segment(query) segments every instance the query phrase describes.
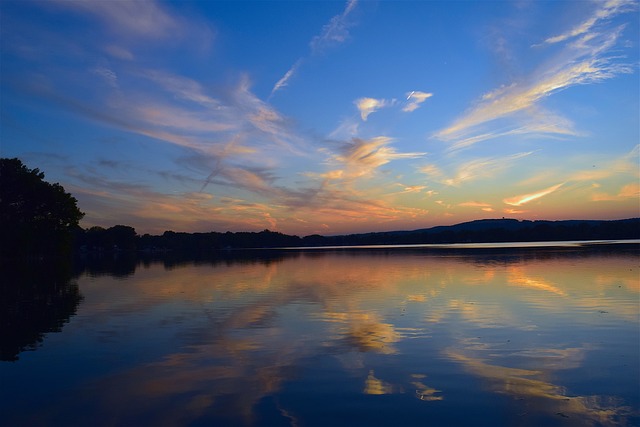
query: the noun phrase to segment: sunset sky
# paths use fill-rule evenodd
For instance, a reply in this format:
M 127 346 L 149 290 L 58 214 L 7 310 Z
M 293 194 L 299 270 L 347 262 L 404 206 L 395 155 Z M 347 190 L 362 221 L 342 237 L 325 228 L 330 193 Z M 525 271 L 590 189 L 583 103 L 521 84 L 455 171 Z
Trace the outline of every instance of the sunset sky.
M 86 214 L 82 227 L 124 225 L 134 226 L 138 233 L 271 230 L 300 235 L 417 229 L 483 218 L 553 219 L 614 219 L 640 216 L 639 1 L 622 0 L 598 1 L 139 1 L 5 1 L 0 2 L 1 36 L 1 157 L 18 157 L 29 167 L 44 171 L 48 182 L 60 182 Z

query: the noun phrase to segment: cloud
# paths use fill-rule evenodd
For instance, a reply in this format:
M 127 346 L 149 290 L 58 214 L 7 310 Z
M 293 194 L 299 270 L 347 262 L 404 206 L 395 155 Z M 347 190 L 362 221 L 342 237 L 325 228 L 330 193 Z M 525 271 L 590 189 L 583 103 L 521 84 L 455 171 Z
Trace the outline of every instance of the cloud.
M 257 98 L 251 91 L 248 79 L 244 79 L 222 100 L 207 92 L 199 82 L 180 76 L 155 70 L 139 70 L 127 66 L 127 73 L 117 75 L 108 68 L 95 69 L 92 74 L 108 82 L 118 83 L 120 87 L 115 97 L 111 92 L 104 94 L 103 85 L 94 96 L 105 101 L 100 103 L 101 109 L 85 103 L 85 99 L 76 98 L 60 91 L 53 84 L 37 85 L 31 81 L 15 86 L 40 100 L 45 100 L 74 113 L 106 125 L 181 147 L 188 153 L 194 153 L 203 160 L 195 166 L 189 161 L 187 166 L 201 174 L 201 191 L 211 184 L 216 186 L 243 189 L 265 197 L 284 198 L 290 190 L 275 186 L 276 177 L 273 171 L 285 162 L 286 156 L 307 156 L 305 142 L 295 131 L 286 118 L 268 104 Z M 90 86 L 84 82 L 78 82 L 78 87 L 95 89 L 96 85 Z
M 402 193 L 419 193 L 423 191 L 423 190 L 427 188 L 427 186 L 421 185 L 409 185 L 397 184 L 399 185 L 404 188 L 403 189 Z
M 210 132 L 214 133 L 226 131 L 236 128 L 236 125 L 232 122 L 226 122 L 222 120 L 213 120 L 204 112 L 186 110 L 171 105 L 149 104 L 143 104 L 134 108 L 137 118 L 150 125 L 179 130 L 187 130 L 191 133 Z
M 439 180 L 444 174 L 442 171 L 437 165 L 433 164 L 422 165 L 418 170 L 422 173 L 425 174 L 435 180 Z
M 255 152 L 252 149 L 242 146 L 240 142 L 242 137 L 237 133 L 227 144 L 221 147 L 220 151 L 214 154 L 209 151 L 209 156 L 213 157 L 215 163 L 212 169 L 208 168 L 211 171 L 200 188 L 201 193 L 212 180 L 224 170 L 225 166 L 224 162 L 230 157 L 237 154 L 245 154 Z
M 136 122 L 137 132 L 174 144 L 198 150 L 201 154 L 218 156 L 216 164 L 221 160 L 220 153 L 224 152 L 226 156 L 244 156 L 244 162 L 250 165 L 255 161 L 263 164 L 267 161 L 274 161 L 285 153 L 299 153 L 303 142 L 288 123 L 287 119 L 269 105 L 255 96 L 251 91 L 249 79 L 243 78 L 224 101 L 216 98 L 205 91 L 201 84 L 188 78 L 152 70 L 146 70 L 136 75 L 155 83 L 164 90 L 164 94 L 150 97 L 150 93 L 143 96 L 130 95 L 125 104 L 116 106 L 125 112 L 130 119 Z
M 117 223 L 118 218 L 128 217 L 127 224 L 151 232 L 160 233 L 167 229 L 182 230 L 209 230 L 213 229 L 234 230 L 260 230 L 266 228 L 276 229 L 277 221 L 271 216 L 278 213 L 279 206 L 250 202 L 237 198 L 231 201 L 227 198 L 200 192 L 187 191 L 165 194 L 145 185 L 131 184 L 114 180 L 100 175 L 89 168 L 85 171 L 69 170 L 68 174 L 79 186 L 72 184 L 68 188 L 75 193 L 88 215 L 84 222 L 85 226 Z M 269 172 L 232 169 L 224 170 L 220 179 L 228 185 L 233 180 L 233 186 L 255 192 L 270 191 Z M 184 177 L 188 184 L 198 184 L 200 180 Z M 147 174 L 152 171 L 140 171 Z
M 285 74 L 274 86 L 272 89 L 270 96 L 272 96 L 275 92 L 288 85 L 289 79 L 295 74 L 302 63 L 302 59 L 300 59 L 294 63 L 294 64 Z
M 640 170 L 638 167 L 638 161 L 640 154 L 640 143 L 631 150 L 620 158 L 604 162 L 598 162 L 598 166 L 594 165 L 589 169 L 576 171 L 569 175 L 568 180 L 577 181 L 590 181 L 607 179 L 617 175 L 628 175 L 636 177 L 636 179 L 640 179 Z
M 348 29 L 351 24 L 346 17 L 356 8 L 358 1 L 356 0 L 349 0 L 342 14 L 337 15 L 332 18 L 329 23 L 324 26 L 321 33 L 313 38 L 310 43 L 310 46 L 313 53 L 316 53 L 334 44 L 339 44 L 345 42 L 349 36 Z
M 539 104 L 552 95 L 573 86 L 597 83 L 624 73 L 632 73 L 632 67 L 619 61 L 619 57 L 607 56 L 615 45 L 624 27 L 618 27 L 598 33 L 591 33 L 581 39 L 581 43 L 576 43 L 566 46 L 559 55 L 541 66 L 525 78 L 487 93 L 481 99 L 478 104 L 447 127 L 435 133 L 434 137 L 446 141 L 454 142 L 454 147 L 460 148 L 485 140 L 502 136 L 537 133 L 567 135 L 577 135 L 571 122 L 558 114 L 545 111 Z
M 493 212 L 495 211 L 491 205 L 487 203 L 478 202 L 474 201 L 469 201 L 471 202 L 465 202 L 458 204 L 458 206 L 465 207 L 472 207 L 481 209 L 482 211 L 489 212 Z
M 109 55 L 117 59 L 130 61 L 134 59 L 134 55 L 128 50 L 120 46 L 114 45 L 107 45 L 104 49 Z
M 458 186 L 464 182 L 473 181 L 479 179 L 492 177 L 500 173 L 504 170 L 512 166 L 515 161 L 533 154 L 533 152 L 523 152 L 508 156 L 492 158 L 481 158 L 470 160 L 458 165 L 455 172 L 449 177 L 442 171 L 440 167 L 434 164 L 425 165 L 419 168 L 420 172 L 427 175 L 433 180 L 446 185 L 454 186 Z
M 244 122 L 250 126 L 249 130 L 252 134 L 257 133 L 258 138 L 268 140 L 263 142 L 275 143 L 280 150 L 284 150 L 290 153 L 302 154 L 301 148 L 305 144 L 303 139 L 294 130 L 286 118 L 280 114 L 277 110 L 267 103 L 258 98 L 250 89 L 250 83 L 247 78 L 243 78 L 241 83 L 234 94 L 234 108 L 237 109 Z M 281 156 L 285 153 L 281 151 L 277 154 Z M 264 143 L 255 143 L 264 146 Z
M 95 74 L 99 76 L 112 88 L 117 89 L 118 87 L 118 81 L 117 74 L 112 70 L 108 68 L 99 66 L 92 69 L 91 71 Z
M 63 7 L 80 11 L 93 15 L 106 24 L 114 34 L 134 39 L 164 40 L 168 39 L 181 38 L 187 35 L 196 35 L 208 44 L 213 37 L 213 32 L 207 26 L 199 25 L 192 21 L 187 21 L 166 9 L 166 5 L 155 1 L 130 0 L 126 1 L 100 1 L 84 0 L 72 1 L 56 0 L 56 4 Z
M 123 32 L 151 38 L 165 38 L 180 28 L 179 22 L 154 1 L 128 1 L 116 2 L 83 0 L 71 2 L 59 1 L 60 4 L 66 7 L 84 11 L 93 14 L 108 23 L 114 32 Z
M 294 228 L 308 232 L 347 231 L 350 226 L 366 224 L 372 230 L 381 222 L 423 217 L 425 210 L 397 206 L 390 202 L 377 198 L 385 193 L 376 187 L 372 196 L 370 188 L 357 190 L 349 186 L 359 178 L 373 176 L 378 168 L 394 160 L 419 156 L 423 153 L 400 153 L 392 147 L 390 138 L 356 139 L 340 144 L 335 152 L 327 154 L 335 172 L 328 172 L 326 176 L 305 173 L 306 167 L 300 160 L 310 156 L 305 140 L 294 131 L 284 116 L 252 93 L 248 79 L 244 79 L 222 99 L 213 96 L 199 83 L 184 77 L 154 70 L 127 68 L 128 73 L 117 76 L 122 80 L 120 98 L 106 97 L 101 109 L 96 109 L 81 100 L 54 90 L 55 85 L 39 86 L 31 84 L 29 93 L 75 113 L 107 125 L 181 147 L 185 150 L 175 159 L 182 172 L 156 171 L 157 175 L 185 186 L 191 192 L 199 190 L 215 194 L 215 200 L 204 205 L 180 205 L 180 194 L 155 194 L 151 188 L 133 189 L 119 183 L 85 179 L 81 185 L 92 190 L 82 193 L 82 201 L 92 216 L 85 221 L 111 223 L 123 216 L 130 218 L 132 225 L 153 232 L 160 232 L 167 228 L 195 230 L 204 230 L 214 228 L 239 230 L 274 229 L 289 218 L 305 218 L 308 223 Z M 295 156 L 300 171 L 297 179 L 281 186 L 278 174 L 288 155 Z M 241 196 L 231 204 L 224 204 L 225 197 L 231 197 L 237 191 L 245 197 L 255 197 L 256 203 L 246 203 Z M 340 221 L 343 228 L 326 228 L 322 225 L 335 220 Z M 114 205 L 107 218 L 104 213 L 107 200 Z
M 340 14 L 334 16 L 323 28 L 320 34 L 312 38 L 309 44 L 312 56 L 320 53 L 331 46 L 345 42 L 349 35 L 348 29 L 351 25 L 348 19 L 348 15 L 356 8 L 358 0 L 349 0 L 346 5 L 344 11 Z M 270 98 L 279 90 L 287 86 L 289 81 L 297 72 L 304 61 L 304 57 L 300 57 L 276 83 L 271 91 Z
M 190 101 L 201 106 L 213 108 L 221 107 L 221 102 L 207 94 L 205 90 L 199 82 L 177 75 L 162 71 L 148 69 L 140 72 L 141 76 L 154 82 L 171 95 L 183 100 Z
M 514 206 L 520 206 L 522 205 L 538 199 L 554 192 L 566 183 L 565 182 L 552 186 L 536 192 L 512 197 L 503 200 L 504 203 Z
M 637 9 L 637 2 L 632 0 L 607 0 L 609 1 L 597 2 L 599 6 L 593 14 L 580 24 L 568 31 L 559 35 L 547 38 L 544 43 L 549 44 L 554 44 L 573 38 L 587 34 L 599 23 L 607 20 L 618 14 L 629 12 Z
M 474 201 L 468 201 L 470 202 L 465 202 L 458 204 L 458 206 L 469 207 L 478 207 L 482 208 L 491 207 L 491 205 L 487 203 L 485 203 Z
M 545 134 L 548 139 L 551 135 L 564 136 L 580 136 L 581 134 L 574 129 L 574 124 L 569 120 L 557 114 L 540 109 L 536 107 L 531 107 L 521 119 L 522 124 L 505 131 L 500 129 L 491 131 L 486 133 L 477 133 L 470 136 L 458 139 L 449 147 L 447 151 L 454 151 L 466 148 L 481 141 L 520 135 L 537 134 Z
M 375 170 L 391 161 L 404 158 L 417 158 L 423 156 L 425 153 L 414 152 L 410 153 L 399 153 L 389 145 L 393 140 L 387 137 L 377 137 L 368 139 L 353 138 L 350 142 L 345 143 L 340 149 L 339 153 L 333 155 L 332 161 L 337 163 L 343 166 L 341 177 L 361 177 L 371 175 Z
M 345 118 L 330 134 L 329 132 L 328 138 L 336 140 L 340 140 L 349 139 L 357 135 L 361 121 L 353 117 Z
M 403 107 L 402 111 L 407 112 L 412 112 L 419 108 L 420 104 L 421 104 L 428 98 L 432 97 L 434 95 L 431 93 L 427 93 L 419 91 L 414 91 L 407 93 L 407 105 Z
M 640 185 L 636 182 L 635 182 L 624 185 L 617 194 L 613 195 L 605 193 L 597 193 L 592 196 L 592 201 L 618 201 L 632 199 L 640 200 Z
M 534 152 L 524 152 L 498 158 L 484 158 L 471 160 L 460 165 L 455 175 L 451 178 L 445 179 L 443 182 L 448 185 L 457 186 L 464 182 L 494 176 L 510 166 L 512 162 L 531 155 Z
M 353 102 L 360 112 L 361 117 L 363 121 L 366 121 L 369 115 L 374 112 L 388 105 L 387 101 L 381 99 L 367 98 L 360 98 Z
M 503 213 L 511 215 L 512 213 L 513 215 L 522 214 L 526 212 L 526 211 L 515 209 L 509 208 L 505 208 L 507 209 L 503 209 Z

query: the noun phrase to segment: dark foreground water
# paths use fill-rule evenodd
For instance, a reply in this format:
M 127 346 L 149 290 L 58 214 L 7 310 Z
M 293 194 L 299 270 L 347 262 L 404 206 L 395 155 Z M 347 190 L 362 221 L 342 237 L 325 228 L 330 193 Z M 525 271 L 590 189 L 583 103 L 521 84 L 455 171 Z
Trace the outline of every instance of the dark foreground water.
M 110 255 L 76 269 L 33 267 L 5 269 L 2 289 L 2 361 L 0 365 L 0 426 L 582 426 L 631 426 L 640 424 L 640 257 L 637 245 L 622 245 L 623 249 L 606 247 L 463 249 L 458 248 L 285 251 L 222 254 L 217 258 L 195 261 L 138 261 Z

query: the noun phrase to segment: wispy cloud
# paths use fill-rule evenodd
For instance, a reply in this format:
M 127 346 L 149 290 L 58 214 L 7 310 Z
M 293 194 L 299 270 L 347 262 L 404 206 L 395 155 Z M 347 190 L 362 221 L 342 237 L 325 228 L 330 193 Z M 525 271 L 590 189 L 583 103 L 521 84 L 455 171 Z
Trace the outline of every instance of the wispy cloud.
M 615 176 L 624 175 L 632 176 L 636 179 L 640 179 L 640 169 L 638 166 L 640 155 L 640 143 L 634 147 L 634 148 L 624 155 L 618 158 L 601 162 L 596 167 L 595 163 L 592 168 L 588 169 L 575 171 L 568 175 L 568 180 L 575 181 L 596 181 L 610 178 Z
M 531 155 L 534 152 L 524 152 L 498 158 L 488 158 L 476 159 L 466 162 L 459 166 L 455 176 L 444 180 L 444 183 L 448 185 L 457 186 L 464 182 L 493 176 L 512 166 L 512 162 Z
M 617 194 L 611 194 L 600 192 L 593 194 L 591 200 L 596 201 L 618 201 L 632 199 L 637 199 L 640 203 L 640 184 L 636 182 L 632 182 L 623 186 Z
M 301 65 L 303 61 L 300 59 L 294 63 L 294 64 L 274 86 L 271 92 L 271 96 L 276 92 L 282 88 L 288 85 L 289 80 L 297 71 L 297 70 Z
M 485 94 L 477 105 L 450 125 L 433 135 L 439 139 L 453 142 L 456 147 L 465 147 L 480 141 L 507 135 L 534 133 L 569 135 L 577 134 L 570 121 L 556 113 L 547 112 L 540 105 L 546 98 L 572 86 L 596 83 L 612 78 L 622 73 L 630 73 L 633 67 L 620 62 L 619 57 L 612 57 L 610 53 L 620 37 L 623 27 L 618 27 L 585 34 L 579 42 L 567 45 L 559 55 L 537 69 L 530 76 Z M 612 3 L 623 3 L 628 6 L 606 9 L 611 11 L 615 9 L 618 13 L 629 10 L 629 2 L 608 2 Z M 585 27 L 581 34 L 594 27 L 590 25 Z M 508 123 L 498 122 L 499 119 L 510 119 Z M 501 126 L 500 130 L 495 130 L 495 126 Z M 600 12 L 596 11 L 595 16 Z
M 427 164 L 422 166 L 418 169 L 421 173 L 425 174 L 431 178 L 432 179 L 438 181 L 440 181 L 444 175 L 443 171 L 436 164 L 430 163 L 432 164 Z
M 357 7 L 358 0 L 349 0 L 346 5 L 344 11 L 340 14 L 334 16 L 322 29 L 321 33 L 311 39 L 309 44 L 311 55 L 315 55 L 321 53 L 331 46 L 343 43 L 348 39 L 349 35 L 348 29 L 352 24 L 348 19 L 349 14 Z M 270 97 L 274 95 L 279 90 L 287 86 L 290 79 L 295 75 L 305 59 L 304 55 L 296 61 L 283 76 L 276 83 L 272 89 Z
M 357 7 L 358 0 L 349 0 L 346 5 L 344 11 L 340 14 L 335 16 L 323 27 L 322 32 L 311 40 L 310 45 L 312 52 L 316 53 L 334 44 L 339 44 L 345 42 L 349 36 L 348 28 L 352 25 L 348 20 L 348 15 Z
M 480 142 L 493 139 L 509 137 L 521 135 L 540 134 L 544 134 L 547 138 L 552 137 L 580 136 L 582 134 L 574 129 L 574 124 L 569 120 L 556 114 L 537 108 L 531 108 L 527 113 L 520 118 L 521 122 L 518 126 L 513 126 L 504 131 L 503 128 L 492 129 L 485 133 L 478 129 L 478 132 L 472 132 L 457 139 L 449 147 L 447 151 L 452 152 L 466 148 Z
M 402 187 L 403 187 L 403 189 L 402 193 L 419 193 L 429 187 L 422 185 L 411 185 L 397 184 Z
M 528 194 L 520 195 L 509 198 L 503 200 L 504 203 L 514 206 L 520 206 L 550 194 L 554 192 L 564 185 L 566 183 L 562 183 Z
M 206 90 L 199 82 L 163 71 L 136 68 L 129 64 L 121 75 L 112 74 L 106 69 L 99 69 L 92 73 L 94 79 L 112 81 L 120 86 L 117 90 L 109 85 L 110 91 L 98 90 L 91 82 L 79 81 L 78 86 L 102 101 L 100 109 L 81 99 L 59 91 L 54 84 L 38 85 L 30 82 L 19 87 L 30 95 L 78 115 L 106 125 L 181 147 L 189 152 L 194 152 L 205 161 L 196 169 L 201 175 L 201 190 L 212 184 L 220 187 L 241 188 L 256 194 L 279 198 L 283 190 L 275 186 L 275 177 L 272 170 L 281 166 L 288 156 L 303 157 L 309 155 L 303 138 L 298 135 L 287 119 L 272 107 L 253 94 L 248 79 L 242 79 L 235 87 L 228 90 L 224 99 L 219 99 Z
M 419 108 L 422 103 L 427 99 L 434 95 L 431 93 L 427 93 L 419 91 L 414 91 L 407 93 L 407 99 L 406 97 L 407 104 L 403 107 L 402 111 L 407 112 L 412 112 Z
M 171 14 L 166 11 L 157 3 L 153 1 L 134 1 L 116 2 L 83 0 L 70 2 L 61 0 L 57 2 L 68 8 L 72 8 L 92 14 L 109 24 L 113 32 L 122 32 L 152 38 L 167 38 L 173 33 L 180 28 L 180 24 Z
M 349 117 L 340 122 L 339 124 L 333 131 L 329 133 L 328 138 L 335 140 L 345 140 L 354 137 L 358 134 L 360 123 L 361 125 L 361 120 L 354 117 Z
M 233 107 L 238 109 L 243 120 L 246 120 L 261 137 L 265 137 L 272 142 L 276 142 L 279 147 L 293 153 L 302 154 L 300 149 L 304 142 L 298 135 L 285 117 L 269 104 L 258 98 L 250 89 L 250 83 L 247 78 L 243 78 L 242 82 L 234 94 L 234 100 L 235 104 Z
M 134 55 L 129 50 L 117 45 L 111 44 L 104 47 L 105 52 L 109 54 L 110 56 L 121 60 L 125 60 L 130 61 L 134 59 Z
M 358 98 L 354 103 L 358 109 L 360 113 L 362 120 L 366 121 L 369 115 L 374 112 L 388 105 L 388 102 L 382 99 L 366 98 Z
M 209 44 L 214 36 L 214 32 L 206 25 L 198 24 L 192 20 L 188 21 L 173 13 L 167 9 L 166 5 L 153 0 L 149 1 L 134 0 L 126 1 L 103 1 L 81 0 L 75 1 L 55 0 L 56 4 L 63 7 L 91 14 L 106 24 L 110 31 L 119 37 L 126 37 L 132 39 L 142 38 L 147 39 L 164 40 L 196 35 L 205 44 Z M 122 50 L 114 52 L 121 54 Z
M 391 161 L 404 158 L 417 158 L 422 156 L 426 153 L 413 152 L 407 153 L 400 153 L 390 146 L 393 140 L 387 137 L 377 137 L 366 140 L 367 139 L 354 138 L 349 142 L 344 143 L 339 152 L 332 157 L 332 161 L 342 166 L 340 174 L 335 171 L 330 172 L 336 176 L 353 178 L 367 176 L 371 175 L 375 170 Z
M 99 76 L 112 88 L 117 89 L 118 87 L 118 81 L 117 74 L 112 70 L 103 66 L 99 66 L 92 69 L 91 71 L 95 74 Z
M 208 94 L 200 83 L 191 79 L 159 70 L 148 69 L 138 72 L 141 76 L 152 81 L 158 85 L 168 93 L 180 99 L 192 102 L 206 107 L 215 108 L 221 107 L 221 102 Z
M 631 0 L 610 0 L 606 1 L 594 3 L 599 5 L 595 12 L 583 22 L 571 29 L 561 34 L 547 38 L 545 41 L 546 44 L 552 44 L 561 42 L 573 38 L 587 34 L 598 24 L 611 18 L 619 14 L 629 12 L 637 9 L 638 5 L 637 1 Z
M 455 171 L 449 177 L 442 171 L 440 167 L 434 164 L 425 165 L 420 167 L 419 171 L 435 181 L 447 185 L 454 186 L 458 186 L 463 183 L 493 177 L 512 166 L 514 162 L 518 160 L 533 154 L 533 152 L 523 152 L 507 156 L 491 158 L 483 158 L 473 159 L 457 165 Z
M 494 210 L 491 204 L 480 202 L 474 201 L 470 201 L 468 202 L 464 202 L 457 205 L 463 207 L 468 207 L 479 208 L 484 211 L 491 212 L 495 211 Z
M 147 124 L 164 128 L 180 130 L 190 130 L 191 133 L 208 132 L 221 132 L 230 130 L 235 128 L 234 124 L 220 120 L 211 120 L 211 118 L 201 112 L 185 110 L 172 105 L 161 105 L 143 104 L 135 108 L 136 113 L 136 117 L 142 120 Z

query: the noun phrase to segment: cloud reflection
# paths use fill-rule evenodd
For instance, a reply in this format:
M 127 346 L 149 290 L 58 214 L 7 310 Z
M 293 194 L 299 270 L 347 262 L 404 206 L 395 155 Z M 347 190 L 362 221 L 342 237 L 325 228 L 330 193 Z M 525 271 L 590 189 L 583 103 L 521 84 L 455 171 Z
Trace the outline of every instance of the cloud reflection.
M 496 392 L 506 394 L 516 398 L 526 400 L 529 410 L 535 413 L 537 418 L 544 414 L 548 417 L 560 417 L 580 420 L 578 425 L 589 426 L 618 426 L 622 420 L 633 414 L 632 408 L 621 404 L 614 398 L 606 396 L 572 396 L 567 393 L 566 389 L 545 379 L 548 373 L 544 371 L 514 368 L 490 363 L 480 358 L 468 356 L 449 348 L 445 353 L 451 359 L 461 364 L 470 372 L 486 381 L 488 386 Z
M 585 370 L 591 353 L 600 350 L 597 343 L 580 342 L 557 330 L 557 323 L 566 318 L 557 313 L 572 313 L 577 324 L 592 331 L 609 319 L 617 319 L 622 326 L 637 319 L 636 306 L 619 302 L 637 299 L 639 287 L 633 257 L 576 257 L 574 252 L 466 253 L 433 256 L 411 251 L 400 253 L 373 252 L 345 253 L 289 253 L 262 261 L 252 258 L 166 267 L 156 263 L 139 268 L 129 284 L 126 299 L 110 277 L 85 275 L 79 279 L 85 298 L 77 317 L 96 333 L 121 340 L 139 328 L 156 331 L 148 337 L 150 352 L 142 352 L 139 361 L 104 374 L 90 385 L 99 398 L 78 397 L 76 404 L 92 407 L 79 412 L 78 423 L 89 422 L 82 414 L 105 414 L 105 425 L 143 418 L 154 424 L 184 425 L 196 422 L 260 424 L 260 405 L 269 405 L 282 423 L 298 423 L 303 410 L 285 397 L 292 383 L 303 384 L 311 397 L 319 382 L 326 394 L 344 386 L 354 393 L 381 396 L 395 394 L 427 402 L 445 401 L 453 389 L 437 371 L 451 361 L 461 366 L 467 374 L 480 378 L 491 392 L 520 398 L 534 411 L 554 418 L 558 412 L 574 419 L 607 425 L 630 414 L 627 404 L 605 395 L 581 396 L 564 383 L 556 373 Z M 157 334 L 168 340 L 161 353 L 150 350 L 159 344 Z M 340 384 L 323 382 L 328 371 L 340 378 Z M 519 344 L 506 343 L 506 337 L 518 337 Z M 148 319 L 149 325 L 138 324 L 140 318 Z M 124 344 L 122 354 L 132 350 Z

